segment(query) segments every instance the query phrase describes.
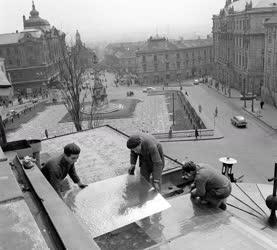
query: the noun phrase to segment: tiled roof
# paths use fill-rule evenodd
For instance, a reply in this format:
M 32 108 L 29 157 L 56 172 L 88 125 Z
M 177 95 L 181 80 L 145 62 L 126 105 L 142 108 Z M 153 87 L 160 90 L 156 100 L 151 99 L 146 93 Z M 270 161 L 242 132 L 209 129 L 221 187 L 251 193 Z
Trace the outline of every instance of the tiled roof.
M 193 40 L 189 40 L 177 41 L 176 44 L 179 48 L 188 48 L 197 47 L 212 46 L 213 44 L 213 40 L 211 39 L 195 39 Z

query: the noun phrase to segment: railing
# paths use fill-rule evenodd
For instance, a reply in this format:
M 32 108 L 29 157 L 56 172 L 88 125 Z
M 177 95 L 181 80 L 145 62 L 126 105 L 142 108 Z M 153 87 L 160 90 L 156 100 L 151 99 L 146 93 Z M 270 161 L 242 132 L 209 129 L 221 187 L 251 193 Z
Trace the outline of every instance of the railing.
M 171 138 L 188 138 L 195 137 L 195 130 L 182 130 L 180 131 L 176 131 L 172 132 L 172 134 L 170 137 L 169 133 L 155 133 L 151 134 L 156 138 L 158 139 Z M 214 130 L 212 129 L 198 129 L 198 136 L 199 138 L 203 137 L 214 136 Z

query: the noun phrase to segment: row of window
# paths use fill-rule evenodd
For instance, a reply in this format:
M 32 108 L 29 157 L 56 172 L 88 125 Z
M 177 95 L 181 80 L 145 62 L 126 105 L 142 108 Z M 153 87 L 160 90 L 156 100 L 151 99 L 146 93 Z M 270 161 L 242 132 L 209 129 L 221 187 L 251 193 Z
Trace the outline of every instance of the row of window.
M 250 20 L 248 19 L 239 19 L 237 20 L 231 20 L 227 21 L 227 29 L 238 30 L 242 31 L 246 29 L 249 29 L 250 25 Z M 214 29 L 219 29 L 224 26 L 224 23 L 219 21 L 220 20 L 215 20 L 213 26 Z
M 192 61 L 187 60 L 183 62 L 183 65 L 186 66 L 193 65 L 191 66 L 196 65 L 197 61 L 196 60 L 192 60 Z M 181 62 L 176 62 L 176 69 L 181 69 Z M 142 65 L 142 68 L 144 72 L 147 70 L 147 66 L 144 62 Z M 169 70 L 170 69 L 170 65 L 171 64 L 167 63 L 165 65 L 166 70 Z M 154 65 L 154 70 L 157 71 L 158 71 L 158 65 L 156 62 Z M 197 65 L 201 64 L 201 60 L 199 60 Z M 210 60 L 205 63 L 210 63 L 213 61 L 211 60 Z M 174 66 L 175 68 L 175 65 Z
M 204 58 L 208 56 L 211 56 L 212 54 L 212 50 L 204 50 L 202 54 L 200 50 L 197 54 L 197 52 L 190 52 L 192 53 L 185 52 L 183 53 L 183 57 L 185 58 L 189 58 L 190 56 L 190 54 L 192 58 L 197 56 L 198 54 L 200 58 L 203 53 Z M 180 59 L 181 58 L 180 53 L 176 53 L 175 55 L 177 59 Z M 153 55 L 153 60 L 156 61 L 158 60 L 158 56 L 157 55 Z M 170 59 L 168 54 L 164 54 L 166 55 L 163 55 L 166 60 Z M 142 61 L 145 62 L 146 62 L 146 57 L 144 54 L 142 57 Z

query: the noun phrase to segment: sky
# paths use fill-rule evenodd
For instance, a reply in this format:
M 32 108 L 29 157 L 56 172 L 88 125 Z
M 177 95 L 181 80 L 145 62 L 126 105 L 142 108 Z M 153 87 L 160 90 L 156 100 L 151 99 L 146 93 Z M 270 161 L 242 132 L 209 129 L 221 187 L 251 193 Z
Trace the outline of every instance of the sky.
M 212 26 L 212 16 L 219 13 L 220 9 L 224 7 L 225 0 L 130 0 L 80 0 L 76 1 L 70 0 L 33 0 L 41 18 L 48 20 L 50 24 L 64 31 L 68 37 L 73 37 L 78 28 L 83 42 L 96 42 L 105 41 L 109 42 L 124 41 L 133 41 L 146 40 L 149 36 L 158 34 L 172 39 L 176 39 L 183 36 L 186 39 L 200 37 L 204 37 L 211 32 Z M 25 15 L 27 19 L 32 6 L 32 0 L 0 0 L 0 33 L 9 33 L 23 30 L 23 25 L 22 16 Z

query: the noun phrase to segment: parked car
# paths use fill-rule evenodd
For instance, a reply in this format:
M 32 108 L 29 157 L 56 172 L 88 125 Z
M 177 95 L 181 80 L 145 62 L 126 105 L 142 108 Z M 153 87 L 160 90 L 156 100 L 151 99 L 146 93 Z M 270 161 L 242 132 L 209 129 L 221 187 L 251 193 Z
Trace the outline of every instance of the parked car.
M 155 90 L 155 88 L 153 87 L 148 87 L 144 89 L 143 90 L 144 93 L 150 92 Z
M 199 80 L 200 79 L 195 79 L 193 83 L 194 85 L 198 85 L 200 83 Z
M 231 122 L 234 126 L 239 127 L 245 127 L 247 126 L 247 122 L 245 118 L 243 116 L 239 115 L 235 116 L 234 115 L 231 119 Z
M 32 103 L 38 103 L 38 98 L 33 98 L 32 101 Z

